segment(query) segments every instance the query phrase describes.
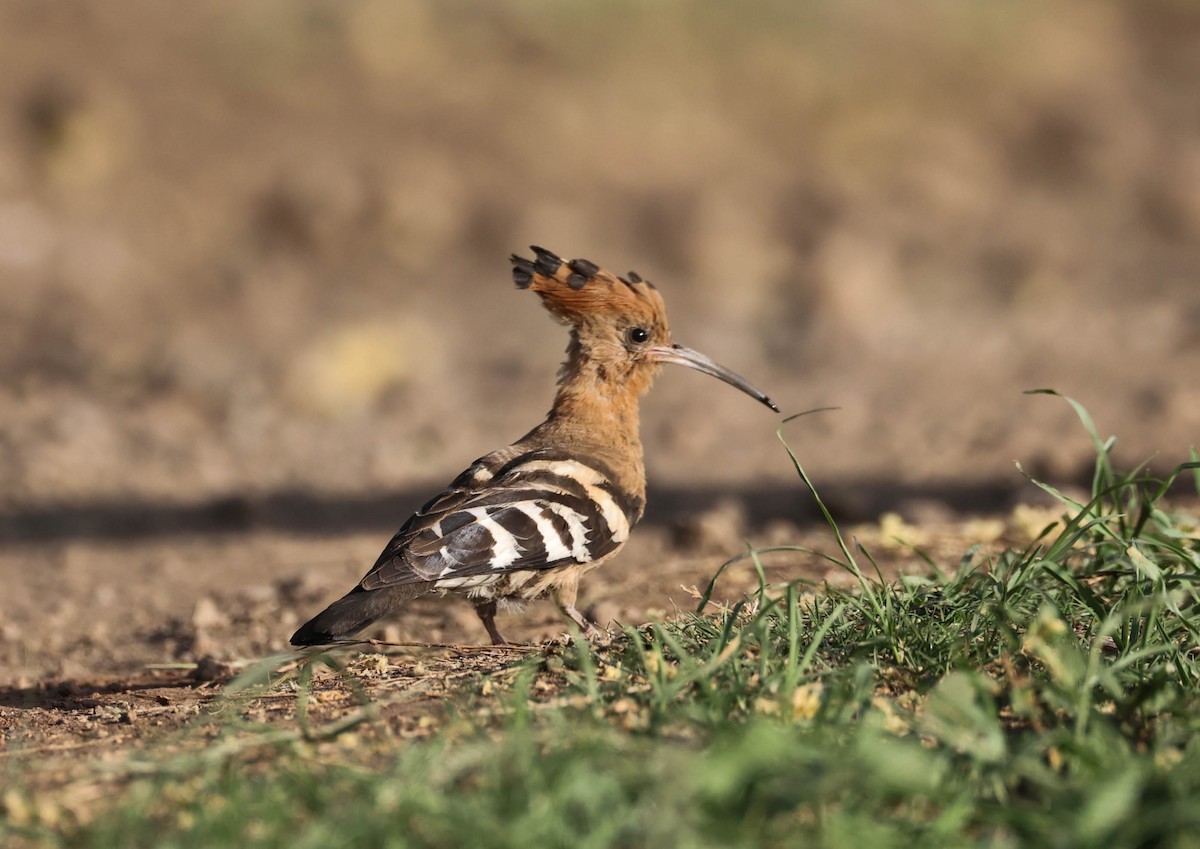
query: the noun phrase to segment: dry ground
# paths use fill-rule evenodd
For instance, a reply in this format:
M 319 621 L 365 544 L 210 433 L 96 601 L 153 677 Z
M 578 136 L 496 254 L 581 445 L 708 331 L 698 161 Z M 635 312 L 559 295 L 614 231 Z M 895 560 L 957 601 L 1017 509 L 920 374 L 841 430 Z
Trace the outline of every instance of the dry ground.
M 0 553 L 0 567 L 26 567 L 26 580 L 10 586 L 15 615 L 5 623 L 0 663 L 0 723 L 5 756 L 40 766 L 50 776 L 65 776 L 84 759 L 110 759 L 153 742 L 169 741 L 173 732 L 212 714 L 235 709 L 250 719 L 294 719 L 296 703 L 293 689 L 252 702 L 224 701 L 222 685 L 257 659 L 288 652 L 286 637 L 305 618 L 350 586 L 382 544 L 380 534 L 306 537 L 269 531 L 116 542 L 79 539 L 68 544 L 15 546 Z M 520 645 L 510 650 L 477 645 L 487 639 L 468 604 L 449 598 L 414 604 L 403 615 L 365 635 L 407 647 L 361 647 L 362 651 L 390 653 L 390 663 L 358 668 L 367 691 L 385 704 L 386 727 L 410 732 L 424 728 L 444 710 L 444 694 L 463 680 L 489 677 L 523 654 L 548 652 L 564 638 L 564 624 L 548 601 L 499 618 L 506 637 Z M 799 545 L 832 554 L 837 549 L 829 532 L 778 521 L 748 529 L 743 512 L 726 504 L 674 525 L 641 527 L 623 554 L 585 585 L 582 599 L 593 619 L 613 627 L 669 617 L 695 608 L 697 594 L 715 574 L 725 551 L 736 551 L 746 537 L 758 546 Z M 870 548 L 886 576 L 926 569 L 900 538 L 916 544 L 949 569 L 969 545 L 1019 544 L 1054 515 L 1045 509 L 1021 508 L 1004 518 L 929 521 L 917 528 L 895 517 L 851 528 L 854 538 Z M 809 552 L 779 551 L 761 555 L 769 581 L 848 582 L 849 575 Z M 329 675 L 319 685 L 313 713 L 327 720 L 357 708 L 357 698 L 346 684 Z M 758 585 L 752 563 L 743 560 L 721 575 L 716 603 L 737 600 Z M 71 579 L 81 569 L 87 580 Z

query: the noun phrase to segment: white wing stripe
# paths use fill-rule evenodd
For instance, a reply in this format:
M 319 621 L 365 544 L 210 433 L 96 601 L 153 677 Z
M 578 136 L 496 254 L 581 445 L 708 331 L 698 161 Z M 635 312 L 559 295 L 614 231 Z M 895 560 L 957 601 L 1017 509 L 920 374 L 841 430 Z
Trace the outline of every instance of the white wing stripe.
M 435 587 L 442 590 L 455 589 L 469 589 L 489 586 L 499 580 L 498 576 L 486 574 L 446 578 L 436 581 Z
M 505 569 L 519 558 L 522 548 L 513 534 L 503 527 L 489 516 L 486 508 L 470 508 L 466 512 L 475 517 L 476 522 L 490 533 L 493 540 L 492 555 L 490 559 L 490 567 L 497 571 Z
M 587 547 L 588 539 L 588 530 L 585 523 L 585 516 L 558 502 L 548 502 L 547 509 L 564 519 L 567 523 L 572 545 L 569 554 L 578 562 L 587 562 L 591 560 L 591 555 Z
M 521 463 L 519 467 L 520 471 L 547 471 L 560 476 L 569 477 L 585 485 L 594 485 L 605 481 L 604 476 L 594 469 L 576 460 L 554 459 L 550 460 L 533 460 Z
M 612 539 L 618 543 L 623 543 L 628 539 L 630 528 L 627 518 L 610 493 L 599 487 L 584 483 L 590 499 L 599 506 L 602 515 L 611 533 Z
M 563 543 L 559 534 L 545 514 L 543 506 L 536 502 L 525 501 L 512 505 L 533 520 L 542 539 L 542 544 L 546 554 L 546 562 L 551 563 L 571 557 L 572 553 Z

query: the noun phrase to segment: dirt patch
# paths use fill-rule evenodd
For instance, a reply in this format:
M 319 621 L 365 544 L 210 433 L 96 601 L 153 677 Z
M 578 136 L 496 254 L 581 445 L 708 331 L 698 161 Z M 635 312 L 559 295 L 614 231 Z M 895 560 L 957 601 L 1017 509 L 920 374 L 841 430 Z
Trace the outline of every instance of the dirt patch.
M 0 731 L 9 754 L 107 754 L 178 729 L 221 702 L 222 684 L 260 659 L 275 654 L 280 665 L 288 663 L 287 639 L 294 627 L 353 584 L 371 558 L 352 555 L 372 550 L 379 540 L 368 536 L 319 540 L 253 535 L 214 540 L 162 541 L 92 550 L 91 569 L 116 560 L 160 576 L 72 591 L 80 582 L 12 586 L 14 609 L 28 613 L 7 623 L 0 649 Z M 508 651 L 470 645 L 487 639 L 470 606 L 455 597 L 415 602 L 400 615 L 365 634 L 391 643 L 436 644 L 422 649 L 362 648 L 368 652 L 400 651 L 376 670 L 358 670 L 369 689 L 410 692 L 433 706 L 455 678 L 488 676 L 525 653 L 564 637 L 565 625 L 550 603 L 534 603 L 521 613 L 502 613 L 498 621 L 509 639 L 525 645 Z M 674 528 L 641 528 L 622 555 L 584 584 L 580 599 L 591 617 L 603 625 L 638 624 L 695 609 L 696 599 L 717 572 L 723 556 L 747 532 L 736 510 L 722 507 Z M 925 568 L 900 538 L 950 566 L 973 543 L 992 547 L 1023 537 L 1053 513 L 1036 512 L 1000 519 L 908 525 L 897 516 L 851 529 L 851 538 L 870 547 L 885 576 Z M 852 580 L 847 572 L 805 551 L 766 551 L 760 556 L 770 583 L 802 579 L 843 585 Z M 829 532 L 779 525 L 750 535 L 760 547 L 798 546 L 837 555 Z M 758 587 L 757 572 L 748 559 L 729 568 L 718 580 L 713 603 L 734 602 Z M 61 575 L 64 552 L 29 549 L 2 557 L 19 557 L 31 575 Z M 328 716 L 353 707 L 352 691 L 331 679 L 323 683 Z M 295 715 L 294 691 L 255 708 L 260 719 Z M 49 597 L 53 603 L 34 615 L 33 599 Z M 255 563 L 253 584 L 241 563 Z

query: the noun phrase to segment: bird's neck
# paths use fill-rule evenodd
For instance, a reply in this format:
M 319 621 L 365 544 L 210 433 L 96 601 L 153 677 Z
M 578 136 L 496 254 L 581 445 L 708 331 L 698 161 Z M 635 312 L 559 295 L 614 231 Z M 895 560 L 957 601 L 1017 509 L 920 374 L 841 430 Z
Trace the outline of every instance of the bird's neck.
M 560 382 L 550 414 L 550 419 L 571 424 L 590 435 L 603 444 L 626 444 L 634 446 L 640 452 L 638 397 L 618 387 L 614 388 L 599 382 L 583 379 Z
M 576 446 L 578 450 L 595 455 L 612 467 L 622 478 L 621 484 L 631 492 L 644 493 L 644 471 L 642 447 L 639 432 L 639 397 L 648 386 L 648 376 L 619 373 L 600 358 L 593 356 L 573 333 L 567 359 L 561 368 L 555 400 L 547 420 L 539 429 L 559 443 Z

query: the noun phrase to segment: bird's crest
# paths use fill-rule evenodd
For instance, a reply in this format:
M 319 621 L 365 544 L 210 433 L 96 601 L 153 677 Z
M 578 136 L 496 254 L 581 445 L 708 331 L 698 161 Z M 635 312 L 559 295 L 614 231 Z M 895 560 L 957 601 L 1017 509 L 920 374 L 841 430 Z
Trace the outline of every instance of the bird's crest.
M 562 320 L 576 326 L 594 317 L 630 316 L 666 325 L 665 304 L 653 285 L 631 270 L 625 277 L 619 277 L 585 259 L 566 260 L 539 246 L 530 246 L 536 257 L 532 260 L 516 255 L 511 256 L 514 281 L 519 288 L 532 290 L 538 294 L 549 311 Z

